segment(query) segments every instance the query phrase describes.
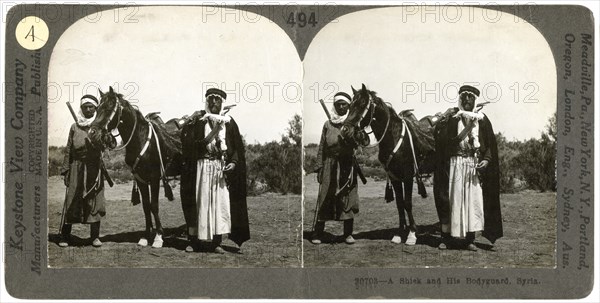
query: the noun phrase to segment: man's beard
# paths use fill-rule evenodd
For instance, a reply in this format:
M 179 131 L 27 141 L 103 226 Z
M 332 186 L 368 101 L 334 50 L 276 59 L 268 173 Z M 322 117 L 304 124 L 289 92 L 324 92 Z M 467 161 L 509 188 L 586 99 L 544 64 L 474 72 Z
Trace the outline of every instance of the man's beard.
M 219 106 L 209 106 L 209 111 L 214 114 L 219 114 L 221 110 L 221 107 Z
M 463 101 L 465 102 L 461 102 L 461 107 L 466 111 L 473 111 L 475 102 Z

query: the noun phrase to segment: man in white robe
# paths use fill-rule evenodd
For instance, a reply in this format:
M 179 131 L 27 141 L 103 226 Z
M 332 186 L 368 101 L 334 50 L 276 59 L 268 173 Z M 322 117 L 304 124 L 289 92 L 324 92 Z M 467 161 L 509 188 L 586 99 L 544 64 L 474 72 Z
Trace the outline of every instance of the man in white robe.
M 502 236 L 502 223 L 499 199 L 499 178 L 497 146 L 490 120 L 477 107 L 476 101 L 480 94 L 479 89 L 465 84 L 459 90 L 459 106 L 448 110 L 435 128 L 436 152 L 438 161 L 436 171 L 434 175 L 434 192 L 437 210 L 441 225 L 442 241 L 439 245 L 439 249 L 446 249 L 451 242 L 452 238 L 465 238 L 466 250 L 478 250 L 474 243 L 476 233 L 480 232 L 493 243 Z
M 206 101 L 205 110 L 193 115 L 182 129 L 182 147 L 185 164 L 182 173 L 181 192 L 182 202 L 190 244 L 185 250 L 191 252 L 199 249 L 199 240 L 212 241 L 214 253 L 225 253 L 221 245 L 223 235 L 230 234 L 229 238 L 241 246 L 243 242 L 249 239 L 249 232 L 246 199 L 244 146 L 236 123 L 230 116 L 222 112 L 222 104 L 226 99 L 226 93 L 220 89 L 212 88 L 205 93 Z

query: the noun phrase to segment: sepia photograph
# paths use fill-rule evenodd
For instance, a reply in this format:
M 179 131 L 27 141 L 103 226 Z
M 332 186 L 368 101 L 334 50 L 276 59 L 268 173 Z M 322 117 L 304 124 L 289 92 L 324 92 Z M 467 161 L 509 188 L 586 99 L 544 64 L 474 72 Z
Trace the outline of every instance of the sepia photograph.
M 594 241 L 599 236 L 594 221 L 594 121 L 597 114 L 594 99 L 594 30 L 598 24 L 598 5 L 544 5 L 528 3 L 313 3 L 116 3 L 3 4 L 5 18 L 4 53 L 4 168 L 3 296 L 25 300 L 98 299 L 369 299 L 590 299 L 597 291 Z
M 320 31 L 309 46 L 303 63 L 305 68 L 303 113 L 304 125 L 304 267 L 407 267 L 554 268 L 556 263 L 556 86 L 556 68 L 550 47 L 539 31 L 529 23 L 512 14 L 474 7 L 437 7 L 437 14 L 428 15 L 423 5 L 370 9 L 343 15 Z
M 302 185 L 301 124 L 302 66 L 292 42 L 282 29 L 265 18 L 250 12 L 227 8 L 228 18 L 223 18 L 225 7 L 130 6 L 125 8 L 101 11 L 77 21 L 63 33 L 53 50 L 49 66 L 48 163 L 48 265 L 53 268 L 90 267 L 301 267 L 301 189 Z M 132 17 L 117 22 L 111 17 L 118 13 Z

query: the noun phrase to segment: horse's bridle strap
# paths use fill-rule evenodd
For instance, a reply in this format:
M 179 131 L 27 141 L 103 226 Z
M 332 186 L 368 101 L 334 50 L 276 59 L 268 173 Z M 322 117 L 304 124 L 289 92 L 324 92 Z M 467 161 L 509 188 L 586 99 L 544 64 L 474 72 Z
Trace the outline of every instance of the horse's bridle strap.
M 126 143 L 122 146 L 118 148 L 113 149 L 115 150 L 121 150 L 128 146 L 128 145 L 131 141 L 133 137 L 137 127 L 137 115 L 135 111 L 133 112 L 134 118 L 134 124 L 129 138 Z M 118 132 L 118 128 L 114 128 L 117 129 Z M 120 132 L 119 135 L 120 137 Z
M 394 149 L 388 158 L 384 168 L 385 168 L 391 178 L 398 180 L 398 177 L 393 174 L 389 168 L 389 164 L 390 164 L 393 157 L 401 145 L 404 137 L 407 126 L 405 120 L 401 118 L 403 125 L 402 132 L 399 141 L 396 145 Z M 412 138 L 412 135 L 410 129 L 408 129 L 408 135 L 412 158 L 413 158 L 413 164 L 415 177 L 419 178 L 419 173 L 418 162 L 416 156 L 414 145 Z
M 116 100 L 116 104 L 115 106 L 111 112 L 111 114 L 109 117 L 109 118 L 104 126 L 104 128 L 108 130 L 108 126 L 113 119 L 115 115 L 120 108 L 120 103 L 118 99 Z M 118 120 L 117 125 L 115 128 L 119 127 L 118 126 L 119 122 Z M 119 119 L 120 121 L 120 116 Z
M 132 171 L 133 172 L 134 172 L 142 156 L 144 155 L 148 148 L 150 144 L 153 133 L 153 129 L 148 120 L 148 126 L 149 126 L 147 139 L 138 156 L 137 156 L 135 161 L 131 169 Z
M 389 108 L 388 107 L 387 115 L 387 119 L 385 127 L 380 139 L 375 143 L 367 146 L 365 147 L 374 147 L 380 144 L 380 143 L 384 138 L 387 132 L 390 123 L 391 117 L 389 112 Z M 370 127 L 371 124 L 374 119 L 374 115 L 376 104 L 372 102 L 371 96 L 368 103 L 373 104 L 373 108 L 371 116 L 369 123 L 366 127 L 361 130 L 363 130 Z
M 412 138 L 412 136 L 410 131 L 409 129 L 408 135 L 412 153 L 414 164 L 415 176 L 419 177 L 418 176 L 419 174 L 419 170 L 416 156 L 415 151 L 414 144 Z
M 402 119 L 401 118 L 402 124 L 402 128 L 400 137 L 392 152 L 389 156 L 385 166 L 388 167 L 392 160 L 394 156 L 401 146 L 403 142 L 404 137 L 406 132 L 406 122 Z
M 361 118 L 358 123 L 359 126 L 362 121 L 363 121 L 369 111 L 371 110 L 371 116 L 368 125 L 362 128 L 363 130 L 369 127 L 370 127 L 371 124 L 373 120 L 375 108 L 377 104 L 373 103 L 372 96 L 369 96 L 369 103 L 368 105 L 363 112 L 361 116 Z
M 123 110 L 122 105 L 121 107 L 120 102 L 117 98 L 116 103 L 116 104 L 111 114 L 104 127 L 104 129 L 110 132 L 112 137 L 114 138 L 121 137 L 120 133 L 118 129 L 118 128 L 121 123 L 121 118 Z M 126 143 L 122 146 L 114 149 L 116 151 L 124 149 L 131 141 L 134 135 L 137 125 L 137 116 L 135 112 L 135 110 L 133 114 L 134 116 L 134 124 L 129 138 Z M 108 129 L 108 126 L 111 122 L 117 112 L 118 112 L 118 120 L 116 126 L 111 130 Z M 116 135 L 111 134 L 115 129 L 116 131 Z

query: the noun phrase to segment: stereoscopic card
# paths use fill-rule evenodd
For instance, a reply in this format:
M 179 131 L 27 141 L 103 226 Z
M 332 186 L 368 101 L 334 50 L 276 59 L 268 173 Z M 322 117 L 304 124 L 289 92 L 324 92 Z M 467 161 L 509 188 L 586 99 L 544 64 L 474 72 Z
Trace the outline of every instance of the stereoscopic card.
M 594 11 L 575 5 L 443 5 L 437 4 L 357 5 L 337 4 L 223 5 L 202 3 L 195 5 L 20 4 L 6 7 L 4 138 L 4 234 L 5 286 L 11 296 L 24 299 L 189 299 L 193 298 L 432 299 L 571 299 L 587 297 L 594 287 L 595 42 Z

